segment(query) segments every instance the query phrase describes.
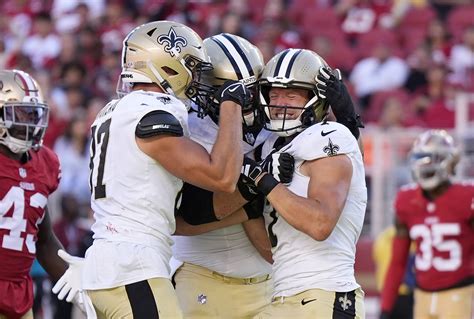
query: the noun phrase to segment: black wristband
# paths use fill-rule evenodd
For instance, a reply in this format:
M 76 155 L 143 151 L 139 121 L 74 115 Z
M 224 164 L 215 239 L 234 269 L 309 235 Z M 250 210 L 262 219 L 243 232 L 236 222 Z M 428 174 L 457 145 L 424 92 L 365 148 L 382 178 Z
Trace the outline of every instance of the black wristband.
M 249 220 L 251 219 L 255 219 L 260 217 L 263 216 L 263 213 L 265 201 L 265 197 L 261 194 L 260 195 L 256 197 L 251 201 L 244 205 L 243 208 L 246 213 Z
M 259 181 L 257 185 L 257 189 L 258 189 L 260 193 L 264 194 L 266 196 L 280 183 L 270 174 L 265 174 Z
M 241 195 L 245 200 L 250 201 L 254 199 L 257 195 L 258 191 L 256 187 L 250 179 L 245 176 L 245 175 L 241 174 L 237 183 L 237 187 Z

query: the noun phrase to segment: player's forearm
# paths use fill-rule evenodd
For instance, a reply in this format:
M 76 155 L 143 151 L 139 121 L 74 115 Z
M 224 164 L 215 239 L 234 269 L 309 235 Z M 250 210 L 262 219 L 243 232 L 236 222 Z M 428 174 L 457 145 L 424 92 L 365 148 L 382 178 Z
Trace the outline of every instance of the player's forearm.
M 226 101 L 221 104 L 219 119 L 219 130 L 216 141 L 211 153 L 211 161 L 214 171 L 222 181 L 223 185 L 227 186 L 223 191 L 230 192 L 234 192 L 240 173 L 243 157 L 241 142 L 242 138 L 241 107 L 235 103 L 230 101 Z
M 410 240 L 406 238 L 395 237 L 392 244 L 392 258 L 388 270 L 386 274 L 381 297 L 381 310 L 390 312 L 394 305 L 398 295 L 398 290 L 404 276 L 409 253 Z
M 231 194 L 222 192 L 214 192 L 213 197 L 213 204 L 215 216 L 219 219 L 222 219 L 236 211 L 248 202 L 240 195 L 237 189 Z
M 271 264 L 273 263 L 271 248 L 271 244 L 265 228 L 265 224 L 263 218 L 252 219 L 242 223 L 242 225 L 250 241 L 259 253 L 265 260 Z
M 266 197 L 279 214 L 291 225 L 298 230 L 306 234 L 316 240 L 321 241 L 325 240 L 330 235 L 336 224 L 341 212 L 331 212 L 330 208 L 317 200 L 302 197 L 295 194 L 282 185 L 279 185 Z
M 37 259 L 41 265 L 51 277 L 55 281 L 61 277 L 68 267 L 68 265 L 57 255 L 58 249 L 64 249 L 59 241 L 52 232 L 45 240 L 37 243 Z

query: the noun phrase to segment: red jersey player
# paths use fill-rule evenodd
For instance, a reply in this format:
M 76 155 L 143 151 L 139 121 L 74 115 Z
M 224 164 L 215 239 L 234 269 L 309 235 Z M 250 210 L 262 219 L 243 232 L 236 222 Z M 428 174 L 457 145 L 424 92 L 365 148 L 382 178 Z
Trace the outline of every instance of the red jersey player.
M 450 136 L 444 130 L 430 130 L 420 135 L 415 142 L 411 154 L 411 167 L 413 176 L 417 184 L 404 187 L 398 193 L 395 204 L 396 216 L 396 235 L 393 245 L 393 256 L 388 270 L 382 295 L 382 318 L 389 318 L 405 269 L 411 241 L 416 242 L 415 273 L 416 281 L 414 317 L 418 319 L 423 318 L 437 319 L 446 318 L 471 318 L 474 289 L 474 184 L 451 182 L 455 167 L 459 159 L 459 151 Z
M 16 70 L 0 70 L 0 77 L 0 319 L 32 318 L 33 292 L 32 280 L 29 274 L 35 256 L 53 279 L 57 280 L 67 269 L 67 265 L 57 254 L 58 249 L 62 248 L 52 231 L 46 206 L 48 197 L 58 186 L 60 174 L 59 158 L 49 149 L 40 145 L 48 123 L 48 107 L 44 102 L 40 89 L 36 81 L 27 73 Z

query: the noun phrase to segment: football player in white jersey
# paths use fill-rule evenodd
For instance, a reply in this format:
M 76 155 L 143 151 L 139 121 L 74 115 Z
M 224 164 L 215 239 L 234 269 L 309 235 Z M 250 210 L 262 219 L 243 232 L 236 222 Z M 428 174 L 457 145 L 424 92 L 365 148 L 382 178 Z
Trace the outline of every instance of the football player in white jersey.
M 182 263 L 173 278 L 177 295 L 185 317 L 190 319 L 207 318 L 251 318 L 270 302 L 272 285 L 270 280 L 271 264 L 262 257 L 249 239 L 246 233 L 266 238 L 266 232 L 262 216 L 264 199 L 261 195 L 230 216 L 217 223 L 216 213 L 220 214 L 219 202 L 224 203 L 218 199 L 213 200 L 215 194 L 186 183 L 183 188 L 183 195 L 179 212 L 182 216 L 177 216 L 177 233 L 185 236 L 174 236 L 173 256 Z M 218 88 L 227 80 L 237 80 L 254 90 L 256 97 L 256 84 L 264 66 L 262 55 L 259 49 L 248 41 L 238 36 L 224 33 L 204 39 L 204 45 L 214 68 L 203 75 L 203 81 L 214 88 Z M 219 106 L 205 95 L 198 105 L 206 115 L 202 119 L 200 114 L 195 112 L 189 114 L 190 137 L 210 151 L 214 147 L 218 130 Z M 263 127 L 255 114 L 256 104 L 244 109 L 242 123 L 244 138 L 241 143 L 245 153 L 252 157 L 255 148 L 263 143 L 270 134 Z M 204 212 L 212 212 L 208 219 L 202 220 Z M 192 227 L 184 221 L 194 224 L 210 223 Z M 271 261 L 270 253 L 268 249 L 267 258 Z M 209 231 L 210 228 L 220 228 Z
M 201 87 L 198 81 L 202 71 L 210 66 L 202 41 L 194 31 L 178 22 L 158 21 L 139 26 L 128 35 L 123 43 L 121 80 L 128 86 L 129 92 L 121 98 L 110 102 L 98 115 L 92 126 L 91 165 L 91 202 L 96 223 L 91 227 L 94 233 L 94 242 L 87 252 L 83 265 L 76 268 L 82 268 L 82 289 L 86 290 L 99 318 L 183 318 L 170 278 L 171 236 L 175 230 L 175 210 L 179 204 L 179 196 L 183 180 L 212 191 L 234 192 L 240 173 L 243 155 L 240 143 L 242 139 L 241 114 L 241 105 L 247 105 L 251 97 L 250 91 L 241 83 L 226 82 L 214 96 L 220 105 L 219 130 L 214 147 L 208 153 L 204 147 L 189 138 L 188 109 L 182 101 L 196 98 Z M 72 284 L 73 278 L 66 278 L 65 290 Z
M 286 187 L 275 181 L 274 177 L 250 163 L 246 173 L 249 183 L 254 183 L 271 205 L 264 214 L 272 246 L 274 287 L 272 302 L 254 318 L 364 318 L 363 292 L 354 277 L 355 247 L 362 228 L 366 206 L 367 194 L 362 156 L 356 138 L 346 126 L 325 120 L 329 105 L 336 108 L 342 107 L 339 100 L 334 98 L 340 94 L 344 103 L 352 103 L 343 83 L 336 77 L 322 58 L 313 51 L 299 49 L 288 49 L 278 54 L 268 62 L 259 81 L 262 108 L 265 114 L 265 125 L 267 129 L 276 133 L 265 142 L 262 153 L 263 157 L 272 153 L 288 152 L 295 159 L 295 171 L 291 183 Z

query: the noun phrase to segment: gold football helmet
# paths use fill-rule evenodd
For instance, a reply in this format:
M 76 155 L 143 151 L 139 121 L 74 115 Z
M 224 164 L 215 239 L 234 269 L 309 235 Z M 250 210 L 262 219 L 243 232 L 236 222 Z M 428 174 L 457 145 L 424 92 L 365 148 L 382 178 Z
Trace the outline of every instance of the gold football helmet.
M 414 180 L 425 190 L 430 190 L 449 180 L 454 174 L 455 167 L 459 161 L 460 157 L 460 150 L 455 144 L 453 139 L 446 131 L 433 129 L 422 133 L 415 141 L 409 156 L 411 169 Z
M 16 70 L 0 70 L 0 143 L 6 146 L 13 152 L 19 154 L 27 152 L 31 148 L 37 148 L 41 146 L 44 134 L 48 124 L 49 108 L 45 102 L 40 88 L 37 82 L 28 74 L 22 71 Z
M 199 79 L 202 71 L 206 70 L 211 68 L 202 40 L 196 32 L 184 25 L 176 22 L 166 21 L 156 21 L 141 25 L 130 32 L 123 41 L 121 81 L 123 85 L 119 94 L 128 93 L 133 83 L 155 83 L 165 92 L 183 100 L 187 98 L 195 99 L 200 89 Z
M 256 94 L 257 81 L 264 68 L 264 63 L 262 54 L 258 48 L 247 40 L 241 37 L 232 34 L 223 33 L 204 39 L 204 45 L 214 69 L 203 73 L 203 82 L 211 87 L 206 98 L 199 100 L 198 106 L 218 124 L 219 106 L 213 98 L 213 94 L 225 81 L 230 80 L 240 81 Z M 242 107 L 244 131 L 249 130 L 257 124 L 256 122 L 257 99 L 253 99 L 256 103 Z
M 320 67 L 328 67 L 324 59 L 314 52 L 310 50 L 302 49 L 287 49 L 273 57 L 266 65 L 259 81 L 259 88 L 260 104 L 264 114 L 264 123 L 267 130 L 273 131 L 282 136 L 290 136 L 305 129 L 305 128 L 323 120 L 328 112 L 329 105 L 325 99 L 322 99 L 317 95 L 316 80 Z M 287 106 L 282 106 L 270 105 L 269 93 L 271 88 L 291 88 L 308 90 L 309 94 L 309 99 L 305 105 L 298 108 Z M 283 118 L 272 118 L 270 110 L 273 108 L 278 109 L 280 113 L 284 114 Z M 294 113 L 294 109 L 302 113 L 295 119 L 287 119 L 287 114 Z

